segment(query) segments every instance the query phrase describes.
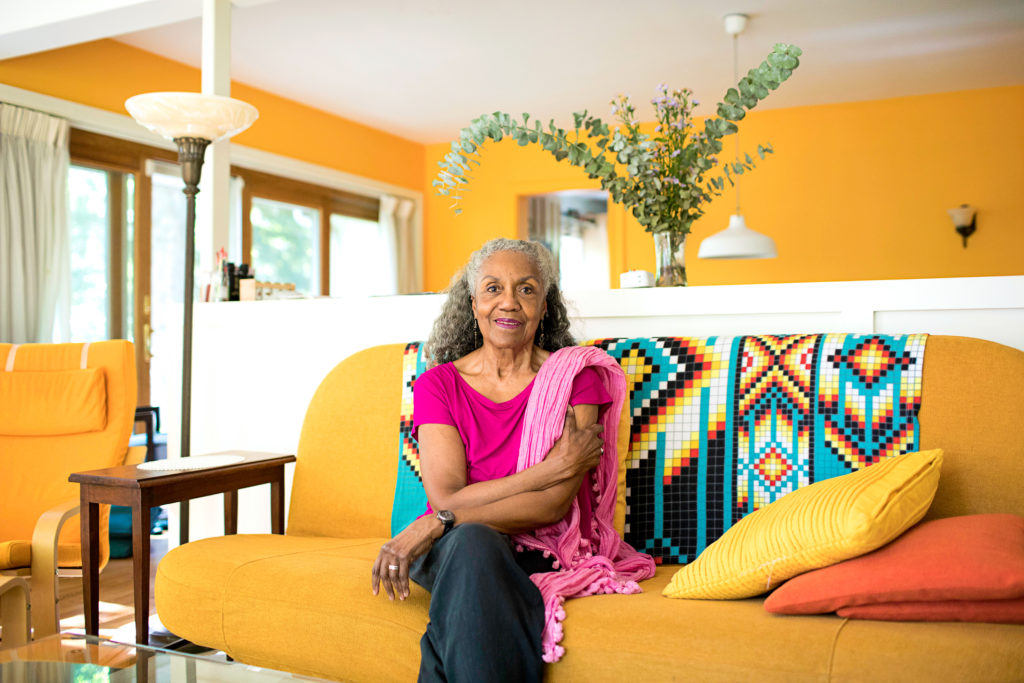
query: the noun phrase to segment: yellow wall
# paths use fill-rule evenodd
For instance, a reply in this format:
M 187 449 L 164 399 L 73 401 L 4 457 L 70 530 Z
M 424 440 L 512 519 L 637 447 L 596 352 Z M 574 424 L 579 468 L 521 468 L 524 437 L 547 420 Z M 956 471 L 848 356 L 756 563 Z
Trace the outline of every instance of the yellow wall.
M 776 151 L 742 180 L 743 211 L 750 227 L 773 236 L 780 254 L 778 259 L 746 261 L 701 261 L 696 256 L 699 240 L 725 227 L 736 200 L 731 189 L 715 200 L 697 223 L 686 247 L 690 285 L 703 285 L 1024 274 L 1024 126 L 1024 88 L 1019 86 L 840 104 L 753 112 L 740 125 L 741 148 L 752 151 L 759 142 L 771 142 Z M 579 170 L 557 161 L 534 146 L 522 147 L 506 141 L 485 146 L 482 167 L 476 170 L 458 218 L 448 208 L 451 200 L 431 194 L 430 183 L 449 144 L 428 145 L 426 163 L 426 231 L 425 275 L 427 289 L 442 289 L 470 252 L 491 236 L 516 236 L 518 195 L 597 186 Z M 609 213 L 611 273 L 616 284 L 619 272 L 635 268 L 654 270 L 653 244 L 649 234 L 615 205 Z M 964 250 L 945 210 L 966 202 L 978 207 L 978 230 Z M 733 155 L 732 139 L 727 139 L 725 156 Z
M 231 95 L 257 106 L 261 117 L 251 128 L 232 139 L 240 144 L 418 191 L 422 189 L 424 170 L 424 146 L 402 138 L 242 84 L 233 82 Z M 168 90 L 198 91 L 202 87 L 200 70 L 112 40 L 101 40 L 66 48 L 0 61 L 0 83 L 124 114 L 124 99 L 142 92 Z

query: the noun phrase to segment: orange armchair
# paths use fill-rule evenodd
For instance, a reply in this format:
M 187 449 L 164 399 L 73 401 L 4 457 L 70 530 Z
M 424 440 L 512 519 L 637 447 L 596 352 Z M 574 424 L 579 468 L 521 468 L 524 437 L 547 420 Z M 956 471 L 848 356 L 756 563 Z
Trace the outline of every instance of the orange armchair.
M 79 488 L 67 480 L 72 472 L 117 466 L 124 462 L 134 422 L 137 388 L 133 345 L 124 339 L 83 344 L 0 344 L 0 583 L 7 577 L 25 577 L 31 586 L 32 627 L 36 638 L 59 631 L 58 573 L 81 566 L 80 525 L 65 523 L 79 513 Z M 109 505 L 101 510 L 101 568 L 109 558 L 108 524 Z

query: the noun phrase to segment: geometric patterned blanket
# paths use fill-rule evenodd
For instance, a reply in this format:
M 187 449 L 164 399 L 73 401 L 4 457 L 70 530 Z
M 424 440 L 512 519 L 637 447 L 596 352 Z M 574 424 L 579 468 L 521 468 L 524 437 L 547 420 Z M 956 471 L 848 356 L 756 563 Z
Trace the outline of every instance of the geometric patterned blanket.
M 627 376 L 632 411 L 630 448 L 627 460 L 627 500 L 625 540 L 636 549 L 653 555 L 658 563 L 686 564 L 747 514 L 806 484 L 855 471 L 889 456 L 917 450 L 922 368 L 926 335 L 816 334 L 812 335 L 681 338 L 607 339 L 590 341 L 618 359 Z
M 780 336 L 616 338 L 583 342 L 602 348 L 619 362 L 626 374 L 631 423 L 627 471 L 625 540 L 637 550 L 651 554 L 659 564 L 687 564 L 745 515 L 804 485 L 861 469 L 891 455 L 917 450 L 922 368 L 926 335 L 817 334 Z M 412 384 L 425 367 L 420 342 L 407 345 L 404 358 L 398 482 L 392 516 L 392 534 L 398 533 L 427 507 L 419 472 L 418 446 L 412 436 Z

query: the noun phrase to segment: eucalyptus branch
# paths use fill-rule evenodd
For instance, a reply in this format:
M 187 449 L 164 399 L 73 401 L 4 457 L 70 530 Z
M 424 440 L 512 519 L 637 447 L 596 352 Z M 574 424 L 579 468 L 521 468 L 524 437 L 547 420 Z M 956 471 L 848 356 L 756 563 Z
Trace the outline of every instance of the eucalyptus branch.
M 718 163 L 717 155 L 723 150 L 722 138 L 738 132 L 736 123 L 791 75 L 799 65 L 800 48 L 778 43 L 763 62 L 727 91 L 716 109 L 717 116 L 706 119 L 702 133 L 692 132 L 692 107 L 697 104 L 689 90 L 670 91 L 660 85 L 661 96 L 654 99 L 659 121 L 655 138 L 641 131 L 629 98 L 621 96 L 611 102 L 621 125 L 615 128 L 584 111 L 573 113 L 575 139 L 570 141 L 567 132 L 550 120 L 547 127 L 525 112 L 519 120 L 502 111 L 481 115 L 464 128 L 439 165 L 438 177 L 432 184 L 440 195 L 453 196 L 456 215 L 462 212 L 457 205 L 468 183 L 472 164 L 480 165 L 480 148 L 488 139 L 498 142 L 509 136 L 521 146 L 538 143 L 558 161 L 564 160 L 583 169 L 590 179 L 597 179 L 614 201 L 629 207 L 632 213 L 649 232 L 672 231 L 687 234 L 693 221 L 703 215 L 706 203 L 721 193 L 726 182 L 734 184 L 733 176 L 755 169 L 755 160 L 748 154 L 736 162 L 722 164 L 722 174 L 705 177 Z M 770 145 L 758 145 L 757 155 L 762 160 L 773 151 Z

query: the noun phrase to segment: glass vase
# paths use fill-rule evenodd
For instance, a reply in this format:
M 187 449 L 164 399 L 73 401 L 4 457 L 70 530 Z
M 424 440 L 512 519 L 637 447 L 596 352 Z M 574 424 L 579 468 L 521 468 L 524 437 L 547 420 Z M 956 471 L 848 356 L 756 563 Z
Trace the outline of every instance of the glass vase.
M 656 274 L 655 285 L 659 287 L 680 286 L 687 286 L 687 279 L 685 265 L 685 249 L 686 235 L 675 231 L 662 231 L 654 234 L 656 258 Z

